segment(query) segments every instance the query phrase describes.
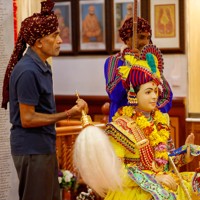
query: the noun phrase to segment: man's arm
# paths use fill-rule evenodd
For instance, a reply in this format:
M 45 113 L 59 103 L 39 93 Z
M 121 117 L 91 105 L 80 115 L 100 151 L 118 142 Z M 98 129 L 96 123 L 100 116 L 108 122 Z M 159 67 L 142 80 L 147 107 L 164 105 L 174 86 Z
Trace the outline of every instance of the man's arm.
M 57 121 L 69 118 L 76 115 L 81 114 L 82 109 L 83 110 L 87 110 L 87 104 L 84 100 L 80 99 L 79 98 L 76 102 L 77 104 L 70 109 L 60 113 L 51 114 L 47 114 L 43 113 L 35 112 L 35 108 L 34 106 L 20 103 L 19 105 L 20 109 L 20 117 L 22 125 L 25 128 L 37 127 L 44 126 L 56 123 Z

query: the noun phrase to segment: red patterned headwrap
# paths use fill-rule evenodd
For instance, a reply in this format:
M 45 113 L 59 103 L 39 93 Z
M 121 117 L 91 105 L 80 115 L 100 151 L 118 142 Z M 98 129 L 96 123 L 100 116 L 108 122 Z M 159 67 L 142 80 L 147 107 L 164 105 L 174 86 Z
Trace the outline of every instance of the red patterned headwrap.
M 125 20 L 125 21 L 121 28 L 119 30 L 119 35 L 122 41 L 124 41 L 124 42 L 129 38 L 133 36 L 133 19 L 132 17 Z M 137 33 L 146 32 L 150 33 L 151 36 L 152 34 L 152 33 L 150 25 L 147 20 L 146 20 L 142 18 L 138 17 L 137 20 Z
M 9 100 L 9 79 L 12 71 L 14 67 L 20 59 L 21 59 L 26 48 L 26 44 L 28 44 L 32 47 L 34 45 L 37 39 L 41 38 L 50 34 L 54 32 L 58 29 L 58 21 L 57 17 L 52 10 L 54 6 L 55 3 L 50 0 L 45 1 L 41 2 L 41 12 L 39 13 L 35 13 L 31 16 L 27 18 L 21 23 L 21 27 L 16 44 L 7 67 L 4 79 L 3 88 L 3 93 L 2 108 L 8 109 L 7 108 L 7 104 Z

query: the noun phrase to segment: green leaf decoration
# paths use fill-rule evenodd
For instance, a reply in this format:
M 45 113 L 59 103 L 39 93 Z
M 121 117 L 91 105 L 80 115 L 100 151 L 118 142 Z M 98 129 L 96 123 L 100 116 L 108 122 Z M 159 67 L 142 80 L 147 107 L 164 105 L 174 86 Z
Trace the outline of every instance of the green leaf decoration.
M 146 55 L 146 59 L 148 63 L 148 64 L 150 67 L 153 74 L 156 73 L 157 69 L 153 55 L 151 53 L 147 53 Z

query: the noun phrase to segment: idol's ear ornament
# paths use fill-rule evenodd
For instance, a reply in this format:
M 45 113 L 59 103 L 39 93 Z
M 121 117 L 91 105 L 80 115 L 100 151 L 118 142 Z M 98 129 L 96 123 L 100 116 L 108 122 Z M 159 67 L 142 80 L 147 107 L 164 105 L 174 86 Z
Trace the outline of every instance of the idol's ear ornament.
M 128 101 L 129 104 L 133 106 L 137 106 L 138 104 L 137 100 L 137 96 L 133 87 L 131 83 L 130 84 L 130 88 L 127 95 Z

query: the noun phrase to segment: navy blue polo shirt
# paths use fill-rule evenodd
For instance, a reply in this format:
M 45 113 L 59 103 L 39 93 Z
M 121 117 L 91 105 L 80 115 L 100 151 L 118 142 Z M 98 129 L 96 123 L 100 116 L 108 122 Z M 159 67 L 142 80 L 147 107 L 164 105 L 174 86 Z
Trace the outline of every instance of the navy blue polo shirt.
M 19 103 L 35 106 L 35 111 L 40 113 L 51 114 L 56 112 L 55 100 L 54 99 L 53 91 L 52 74 L 50 66 L 48 63 L 44 63 L 33 50 L 29 47 L 25 54 L 16 65 L 11 75 L 10 80 L 9 86 L 10 116 L 10 121 L 12 125 L 11 130 L 11 135 L 10 139 L 11 145 L 11 153 L 14 155 L 42 154 L 55 153 L 55 138 L 56 140 L 55 124 L 33 128 L 23 128 L 21 124 L 19 107 Z

